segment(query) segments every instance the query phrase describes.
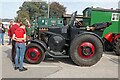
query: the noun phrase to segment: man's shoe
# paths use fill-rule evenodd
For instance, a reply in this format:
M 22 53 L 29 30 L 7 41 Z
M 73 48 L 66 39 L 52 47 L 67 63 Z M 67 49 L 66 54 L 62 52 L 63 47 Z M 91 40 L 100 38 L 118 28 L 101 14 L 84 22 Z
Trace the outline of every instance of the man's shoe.
M 15 60 L 12 60 L 13 64 L 15 64 Z
M 13 68 L 16 70 L 20 68 L 18 67 Z
M 12 61 L 13 64 L 15 64 L 15 61 Z
M 12 45 L 10 43 L 6 45 Z
M 19 69 L 20 73 L 22 71 L 26 71 L 28 69 L 24 67 L 22 68 L 24 69 Z

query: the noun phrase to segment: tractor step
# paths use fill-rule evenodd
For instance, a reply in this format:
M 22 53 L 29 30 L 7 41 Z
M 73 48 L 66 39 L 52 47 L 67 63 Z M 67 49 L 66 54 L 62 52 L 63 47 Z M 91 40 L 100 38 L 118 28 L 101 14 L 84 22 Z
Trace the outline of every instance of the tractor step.
M 62 54 L 58 53 L 57 55 L 57 53 L 55 54 L 50 52 L 46 52 L 45 51 L 46 55 L 48 55 L 55 58 L 69 58 L 69 56 L 67 55 Z

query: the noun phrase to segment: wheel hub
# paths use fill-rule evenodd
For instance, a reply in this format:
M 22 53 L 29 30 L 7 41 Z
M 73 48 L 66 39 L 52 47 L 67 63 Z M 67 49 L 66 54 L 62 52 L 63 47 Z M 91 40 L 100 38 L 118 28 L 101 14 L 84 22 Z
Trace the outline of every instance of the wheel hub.
M 82 51 L 84 56 L 88 56 L 93 53 L 92 52 L 92 51 L 90 47 L 83 47 Z
M 41 52 L 38 52 L 40 51 L 36 48 L 29 48 L 26 52 L 26 57 L 28 60 L 33 62 L 38 61 L 40 56 L 41 56 Z
M 35 58 L 36 57 L 36 53 L 35 52 L 31 52 L 30 54 L 31 58 Z
M 89 42 L 85 42 L 81 43 L 78 47 L 78 53 L 80 57 L 85 58 L 90 58 L 94 55 L 95 51 L 95 48 L 93 44 Z

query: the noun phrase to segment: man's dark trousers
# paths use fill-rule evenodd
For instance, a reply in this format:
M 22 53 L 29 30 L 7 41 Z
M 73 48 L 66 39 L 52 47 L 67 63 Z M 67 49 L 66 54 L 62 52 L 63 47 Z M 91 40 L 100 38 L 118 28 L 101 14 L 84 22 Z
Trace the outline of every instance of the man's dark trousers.
M 16 50 L 15 44 L 17 43 L 13 40 L 12 41 L 12 50 L 11 50 L 12 62 L 15 63 Z

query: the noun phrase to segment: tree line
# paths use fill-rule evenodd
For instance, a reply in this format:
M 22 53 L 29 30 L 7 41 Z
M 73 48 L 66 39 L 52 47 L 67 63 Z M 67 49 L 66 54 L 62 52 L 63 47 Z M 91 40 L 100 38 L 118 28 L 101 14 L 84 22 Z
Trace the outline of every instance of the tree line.
M 24 2 L 20 8 L 19 6 L 19 10 L 17 12 L 17 17 L 14 19 L 18 20 L 16 19 L 20 20 L 24 20 L 26 17 L 29 21 L 30 20 L 34 19 L 38 17 L 47 18 L 48 16 L 48 5 L 49 7 L 49 18 L 61 18 L 64 13 L 66 13 L 66 7 L 65 7 L 59 3 L 57 2 L 53 2 L 49 4 L 48 3 L 44 1 L 39 1 L 41 2 Z

